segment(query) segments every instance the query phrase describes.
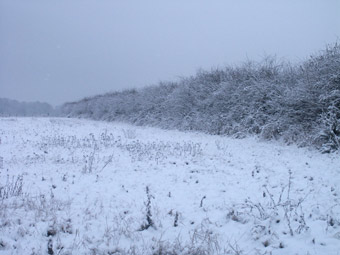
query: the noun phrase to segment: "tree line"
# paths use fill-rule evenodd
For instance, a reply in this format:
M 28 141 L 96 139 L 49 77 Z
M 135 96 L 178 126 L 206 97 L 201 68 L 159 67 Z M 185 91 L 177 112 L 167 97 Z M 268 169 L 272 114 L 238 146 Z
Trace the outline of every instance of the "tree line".
M 142 125 L 155 126 L 167 129 L 192 130 L 205 132 L 210 134 L 225 135 L 241 138 L 250 135 L 256 135 L 265 139 L 279 139 L 289 144 L 295 143 L 301 146 L 314 146 L 326 153 L 340 149 L 340 45 L 336 42 L 298 64 L 292 64 L 286 61 L 280 61 L 273 57 L 265 57 L 261 62 L 249 61 L 237 66 L 228 66 L 224 68 L 216 68 L 208 71 L 200 70 L 193 76 L 184 78 L 176 82 L 164 82 L 148 87 L 104 94 L 82 99 L 76 102 L 65 103 L 61 108 L 62 116 L 88 118 L 98 120 L 119 121 Z
M 3 117 L 10 116 L 51 116 L 56 114 L 55 110 L 52 106 L 47 103 L 37 102 L 18 102 L 20 101 L 4 98 L 0 98 L 0 116 L 5 116 Z

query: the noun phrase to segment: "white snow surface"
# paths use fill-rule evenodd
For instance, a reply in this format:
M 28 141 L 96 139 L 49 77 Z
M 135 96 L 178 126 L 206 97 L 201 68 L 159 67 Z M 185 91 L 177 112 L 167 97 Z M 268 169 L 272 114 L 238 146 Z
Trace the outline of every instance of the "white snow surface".
M 140 127 L 119 123 L 60 118 L 0 118 L 0 158 L 0 204 L 0 254 L 274 254 L 322 254 L 335 255 L 340 253 L 340 158 L 338 153 L 322 154 L 315 150 L 283 145 L 278 142 L 265 142 L 255 138 L 235 139 L 198 133 L 170 131 L 147 127 Z

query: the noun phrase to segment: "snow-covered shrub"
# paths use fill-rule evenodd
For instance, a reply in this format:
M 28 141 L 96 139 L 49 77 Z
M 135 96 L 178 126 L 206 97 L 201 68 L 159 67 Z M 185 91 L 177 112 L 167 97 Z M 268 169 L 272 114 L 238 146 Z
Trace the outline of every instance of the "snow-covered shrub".
M 322 124 L 323 128 L 318 138 L 322 141 L 322 151 L 325 152 L 330 152 L 335 151 L 340 149 L 340 108 L 336 106 L 330 106 L 328 109 L 327 113 L 324 113 L 321 118 L 322 120 Z M 339 98 L 339 104 L 340 102 L 340 96 Z
M 323 51 L 296 65 L 281 61 L 273 57 L 267 57 L 259 62 L 249 61 L 239 66 L 207 71 L 199 70 L 195 76 L 184 78 L 177 82 L 163 82 L 158 85 L 135 90 L 129 90 L 102 95 L 84 99 L 77 102 L 64 104 L 61 110 L 65 116 L 80 117 L 111 121 L 122 121 L 140 125 L 156 126 L 167 129 L 196 130 L 212 134 L 229 135 L 240 138 L 250 135 L 258 135 L 265 139 L 281 139 L 288 143 L 295 143 L 301 146 L 315 146 L 330 151 L 338 149 L 337 127 L 340 89 L 340 47 L 338 43 L 328 47 Z
M 309 227 L 306 222 L 306 211 L 301 207 L 307 197 L 296 198 L 291 196 L 292 189 L 291 176 L 291 172 L 289 172 L 289 180 L 287 185 L 282 187 L 281 191 L 276 193 L 268 188 L 268 185 L 263 185 L 263 192 L 260 199 L 256 201 L 254 201 L 248 198 L 242 203 L 236 204 L 230 207 L 227 218 L 241 224 L 251 224 L 250 234 L 253 240 L 262 242 L 265 247 L 275 245 L 273 246 L 283 248 L 284 244 L 280 238 L 281 234 L 293 237 L 309 230 Z

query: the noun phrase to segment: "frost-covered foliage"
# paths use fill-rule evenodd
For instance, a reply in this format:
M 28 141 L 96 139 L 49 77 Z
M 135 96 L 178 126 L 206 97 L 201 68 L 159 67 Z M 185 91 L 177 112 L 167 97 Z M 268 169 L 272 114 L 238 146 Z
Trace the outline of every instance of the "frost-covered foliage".
M 80 117 L 111 121 L 116 120 L 142 125 L 158 126 L 164 128 L 187 130 L 196 130 L 214 134 L 222 134 L 243 137 L 251 134 L 260 136 L 265 139 L 282 139 L 287 143 L 296 143 L 302 146 L 316 146 L 327 152 L 339 149 L 340 145 L 340 126 L 339 122 L 340 110 L 340 44 L 335 44 L 328 47 L 323 51 L 298 65 L 294 65 L 268 57 L 260 62 L 247 62 L 240 66 L 198 72 L 195 76 L 185 78 L 178 82 L 163 82 L 158 85 L 136 90 L 131 90 L 106 94 L 84 99 L 80 101 L 63 104 L 62 111 L 65 116 Z
M 16 100 L 13 100 L 5 98 L 0 98 L 0 116 L 47 116 L 56 115 L 56 111 L 52 106 L 47 103 L 35 102 L 20 102 Z

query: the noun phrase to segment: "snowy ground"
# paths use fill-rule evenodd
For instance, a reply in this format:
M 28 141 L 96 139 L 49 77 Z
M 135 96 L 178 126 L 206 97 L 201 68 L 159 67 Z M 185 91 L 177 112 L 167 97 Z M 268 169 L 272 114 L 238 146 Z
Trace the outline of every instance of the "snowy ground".
M 230 138 L 130 126 L 125 124 L 72 119 L 44 118 L 0 118 L 0 157 L 0 202 L 0 254 L 305 254 L 340 254 L 340 154 L 321 154 L 316 151 L 249 139 L 236 140 Z

